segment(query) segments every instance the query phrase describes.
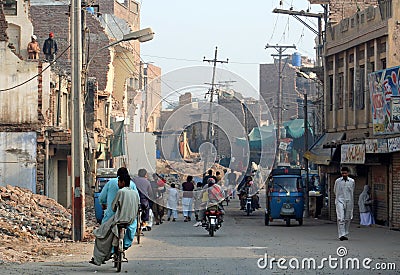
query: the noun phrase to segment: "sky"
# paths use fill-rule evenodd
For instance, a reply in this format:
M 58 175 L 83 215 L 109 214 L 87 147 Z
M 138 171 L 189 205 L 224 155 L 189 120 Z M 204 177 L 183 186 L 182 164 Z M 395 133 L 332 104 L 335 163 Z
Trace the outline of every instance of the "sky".
M 273 59 L 270 54 L 278 54 L 274 48 L 265 49 L 265 45 L 295 45 L 298 50 L 288 49 L 284 54 L 291 54 L 296 51 L 315 60 L 314 39 L 316 35 L 301 23 L 291 16 L 272 12 L 274 8 L 299 10 L 308 10 L 314 13 L 322 12 L 320 5 L 310 5 L 307 0 L 253 0 L 249 1 L 227 0 L 205 0 L 201 1 L 185 0 L 171 0 L 167 1 L 155 0 L 141 0 L 141 28 L 151 27 L 155 33 L 154 40 L 141 44 L 141 58 L 146 62 L 151 62 L 155 65 L 161 67 L 163 74 L 190 66 L 212 66 L 208 62 L 203 62 L 203 58 L 210 59 L 214 58 L 215 47 L 218 47 L 218 60 L 230 59 L 228 63 L 218 64 L 218 68 L 230 71 L 247 81 L 258 91 L 259 85 L 259 64 L 272 63 Z M 317 20 L 312 18 L 301 18 L 316 29 Z M 228 81 L 233 79 L 218 78 L 222 81 Z

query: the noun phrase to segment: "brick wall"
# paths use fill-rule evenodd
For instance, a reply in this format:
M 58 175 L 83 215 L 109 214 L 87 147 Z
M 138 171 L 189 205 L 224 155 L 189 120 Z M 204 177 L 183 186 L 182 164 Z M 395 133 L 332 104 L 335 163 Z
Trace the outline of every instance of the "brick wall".
M 400 228 L 400 153 L 394 153 L 392 156 L 392 193 L 392 227 L 396 228 Z
M 39 43 L 42 49 L 44 41 L 48 38 L 49 32 L 54 32 L 58 47 L 58 52 L 59 56 L 70 44 L 70 36 L 69 29 L 70 19 L 68 15 L 69 7 L 66 5 L 60 5 L 56 6 L 30 6 L 30 13 L 34 29 L 34 33 L 37 35 Z M 110 41 L 99 21 L 94 15 L 87 14 L 86 24 L 89 31 L 88 35 L 90 39 L 89 43 L 89 58 L 98 49 L 109 44 Z M 110 51 L 106 49 L 96 55 L 90 65 L 89 76 L 97 77 L 99 88 L 99 90 L 105 90 L 107 83 L 107 75 L 111 58 Z M 70 57 L 70 48 L 58 60 L 56 66 L 70 73 L 71 69 L 70 66 L 71 62 Z M 43 53 L 40 57 L 43 58 Z
M 5 17 L 3 9 L 3 4 L 0 0 L 0 41 L 8 41 L 8 38 L 6 30 L 7 30 L 8 26 L 8 24 Z
M 329 17 L 331 22 L 334 24 L 338 23 L 339 21 L 343 19 L 351 16 L 356 13 L 359 8 L 359 10 L 363 10 L 365 9 L 369 6 L 377 5 L 378 0 L 329 0 L 330 4 L 329 7 L 330 13 Z

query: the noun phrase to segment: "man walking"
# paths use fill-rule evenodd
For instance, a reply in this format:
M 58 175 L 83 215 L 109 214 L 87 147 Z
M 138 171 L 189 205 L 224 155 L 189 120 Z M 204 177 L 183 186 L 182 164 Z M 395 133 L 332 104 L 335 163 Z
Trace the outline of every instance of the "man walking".
M 140 203 L 143 211 L 142 216 L 142 227 L 147 227 L 149 219 L 149 212 L 151 207 L 150 204 L 150 200 L 153 196 L 153 194 L 150 182 L 147 178 L 148 174 L 147 175 L 147 170 L 143 168 L 138 170 L 138 177 L 134 177 L 134 181 L 139 192 L 140 199 Z
M 349 229 L 351 220 L 353 218 L 354 196 L 355 181 L 351 178 L 347 176 L 349 171 L 348 167 L 342 167 L 341 171 L 342 177 L 338 178 L 335 182 L 334 189 L 335 197 L 336 195 L 335 201 L 338 229 L 339 241 L 348 240 Z

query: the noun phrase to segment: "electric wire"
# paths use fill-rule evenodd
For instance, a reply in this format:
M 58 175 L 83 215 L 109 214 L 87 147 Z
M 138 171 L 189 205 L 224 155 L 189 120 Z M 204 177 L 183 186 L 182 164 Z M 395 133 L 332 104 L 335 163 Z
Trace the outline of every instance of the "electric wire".
M 49 68 L 69 49 L 71 45 L 69 45 L 66 49 L 51 62 L 50 63 L 49 65 L 42 70 L 42 72 L 41 72 L 21 83 L 11 87 L 4 89 L 0 89 L 0 92 L 4 92 L 7 91 L 12 90 L 21 86 L 22 86 L 27 83 L 33 80 L 39 76 L 43 74 L 43 72 L 47 70 Z

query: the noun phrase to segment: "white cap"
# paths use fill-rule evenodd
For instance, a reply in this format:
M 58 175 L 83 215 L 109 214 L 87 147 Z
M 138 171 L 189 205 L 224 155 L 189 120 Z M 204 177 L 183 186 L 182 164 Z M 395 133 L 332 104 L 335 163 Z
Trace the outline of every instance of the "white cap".
M 37 40 L 37 39 L 36 35 L 32 35 L 31 38 L 35 40 Z

